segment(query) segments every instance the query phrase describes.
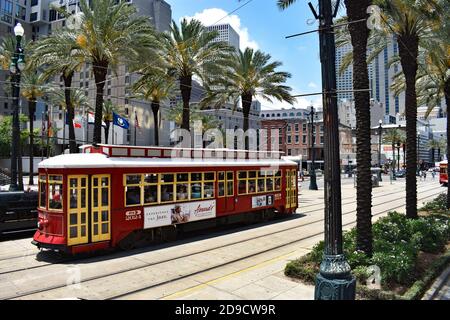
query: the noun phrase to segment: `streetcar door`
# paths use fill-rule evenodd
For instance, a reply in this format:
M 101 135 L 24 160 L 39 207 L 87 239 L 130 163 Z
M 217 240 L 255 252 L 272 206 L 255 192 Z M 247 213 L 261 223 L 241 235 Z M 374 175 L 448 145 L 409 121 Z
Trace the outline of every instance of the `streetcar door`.
M 291 181 L 292 183 L 291 176 L 291 170 L 287 169 L 286 172 L 286 207 L 287 209 L 291 207 Z
M 88 207 L 87 203 L 88 177 L 87 175 L 79 175 L 75 176 L 68 176 L 68 198 L 67 235 L 67 246 L 88 243 Z
M 110 214 L 110 175 L 93 175 L 91 179 L 91 236 L 92 242 L 96 242 L 110 240 L 111 231 Z
M 297 198 L 297 177 L 296 170 L 294 169 L 287 169 L 286 172 L 286 208 L 291 208 L 296 207 L 297 201 L 296 196 Z
M 226 198 L 226 206 L 227 212 L 234 211 L 235 207 L 234 186 L 234 172 L 232 171 L 227 171 L 226 174 L 225 192 Z
M 234 211 L 234 171 L 219 171 L 217 174 L 217 187 L 218 185 L 217 194 L 217 207 L 220 212 L 227 212 Z

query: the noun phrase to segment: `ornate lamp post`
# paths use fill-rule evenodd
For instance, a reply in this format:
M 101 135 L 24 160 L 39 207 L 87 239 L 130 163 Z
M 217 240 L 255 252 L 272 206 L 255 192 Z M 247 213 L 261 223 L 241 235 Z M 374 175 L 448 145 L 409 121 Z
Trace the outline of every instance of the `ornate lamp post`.
M 25 31 L 19 22 L 14 28 L 14 32 L 16 37 L 16 48 L 10 64 L 10 70 L 12 86 L 13 108 L 12 131 L 11 169 L 11 181 L 9 191 L 19 191 L 18 180 L 18 171 L 17 173 L 18 158 L 20 150 L 20 134 L 19 111 L 19 104 L 20 86 L 21 72 L 25 67 L 25 63 L 23 49 L 21 46 L 21 41 Z
M 379 142 L 378 159 L 378 163 L 380 170 L 378 175 L 379 181 L 382 181 L 382 175 L 381 171 L 382 171 L 381 157 L 382 139 L 382 121 L 380 118 L 379 123 L 378 132 L 379 138 Z
M 322 89 L 323 95 L 325 139 L 325 176 L 324 181 L 325 219 L 324 234 L 325 242 L 323 259 L 320 266 L 320 271 L 316 278 L 315 295 L 315 300 L 348 300 L 355 299 L 355 291 L 356 283 L 355 279 L 351 274 L 351 269 L 343 253 L 342 228 L 342 215 L 339 146 L 338 114 L 337 109 L 336 80 L 336 50 L 333 23 L 333 17 L 337 16 L 337 11 L 340 1 L 336 1 L 334 11 L 331 0 L 319 0 L 319 15 L 310 3 L 309 6 L 320 23 L 320 54 L 322 69 Z
M 311 118 L 310 117 L 311 127 L 310 131 L 311 151 L 311 160 L 310 177 L 310 181 L 309 190 L 318 190 L 317 181 L 316 183 L 315 164 L 315 151 L 314 144 L 315 146 L 314 125 L 314 108 L 315 107 L 311 106 L 311 111 L 309 114 Z

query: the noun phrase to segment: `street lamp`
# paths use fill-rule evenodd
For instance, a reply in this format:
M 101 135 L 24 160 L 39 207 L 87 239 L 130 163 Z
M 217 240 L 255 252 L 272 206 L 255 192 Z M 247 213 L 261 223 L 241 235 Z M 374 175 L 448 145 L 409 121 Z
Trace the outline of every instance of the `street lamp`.
M 315 142 L 314 129 L 314 108 L 315 107 L 311 106 L 311 111 L 309 115 L 310 115 L 311 123 L 310 137 L 311 145 L 311 160 L 310 177 L 310 181 L 309 190 L 318 190 L 317 181 L 316 183 L 315 164 L 315 151 L 314 146 Z
M 382 175 L 381 171 L 382 171 L 381 159 L 381 155 L 382 137 L 382 121 L 380 118 L 379 123 L 378 132 L 379 138 L 379 142 L 378 159 L 378 163 L 380 170 L 378 174 L 379 181 L 382 181 Z
M 25 62 L 23 50 L 21 46 L 21 41 L 24 34 L 24 30 L 21 24 L 18 22 L 14 29 L 14 31 L 16 38 L 16 47 L 15 52 L 11 60 L 10 69 L 12 88 L 13 105 L 12 136 L 11 165 L 11 181 L 9 191 L 18 191 L 19 189 L 17 178 L 18 172 L 17 173 L 18 158 L 20 147 L 20 135 L 19 112 L 19 106 L 20 84 L 21 72 L 25 67 Z
M 335 1 L 335 8 L 333 8 L 331 0 L 319 0 L 319 13 L 317 14 L 312 4 L 308 3 L 315 17 L 319 22 L 320 57 L 322 70 L 322 81 L 324 124 L 325 132 L 324 136 L 325 140 L 324 156 L 325 162 L 324 191 L 325 208 L 324 213 L 324 253 L 315 285 L 315 300 L 355 300 L 356 281 L 351 272 L 351 268 L 346 259 L 343 250 L 342 223 L 342 209 L 339 150 L 339 122 L 337 109 L 336 80 L 336 53 L 335 36 L 333 24 L 333 19 L 337 14 L 340 1 Z

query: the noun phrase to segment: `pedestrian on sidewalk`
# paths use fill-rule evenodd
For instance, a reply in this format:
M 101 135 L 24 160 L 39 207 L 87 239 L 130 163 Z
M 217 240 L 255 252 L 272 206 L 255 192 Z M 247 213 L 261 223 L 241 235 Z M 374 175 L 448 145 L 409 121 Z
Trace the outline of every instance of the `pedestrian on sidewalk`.
M 435 179 L 436 172 L 433 170 L 431 174 L 432 176 L 432 180 L 436 180 Z

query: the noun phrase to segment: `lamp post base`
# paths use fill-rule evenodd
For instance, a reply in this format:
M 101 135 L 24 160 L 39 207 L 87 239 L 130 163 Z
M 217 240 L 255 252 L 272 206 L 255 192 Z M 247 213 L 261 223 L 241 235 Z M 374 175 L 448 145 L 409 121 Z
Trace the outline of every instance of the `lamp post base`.
M 346 260 L 344 255 L 325 255 L 320 267 L 320 273 L 316 276 L 315 293 L 315 300 L 354 300 L 356 291 L 356 279 L 351 274 L 351 270 Z
M 316 180 L 316 176 L 314 172 L 310 174 L 310 179 L 309 190 L 318 190 L 318 188 Z

